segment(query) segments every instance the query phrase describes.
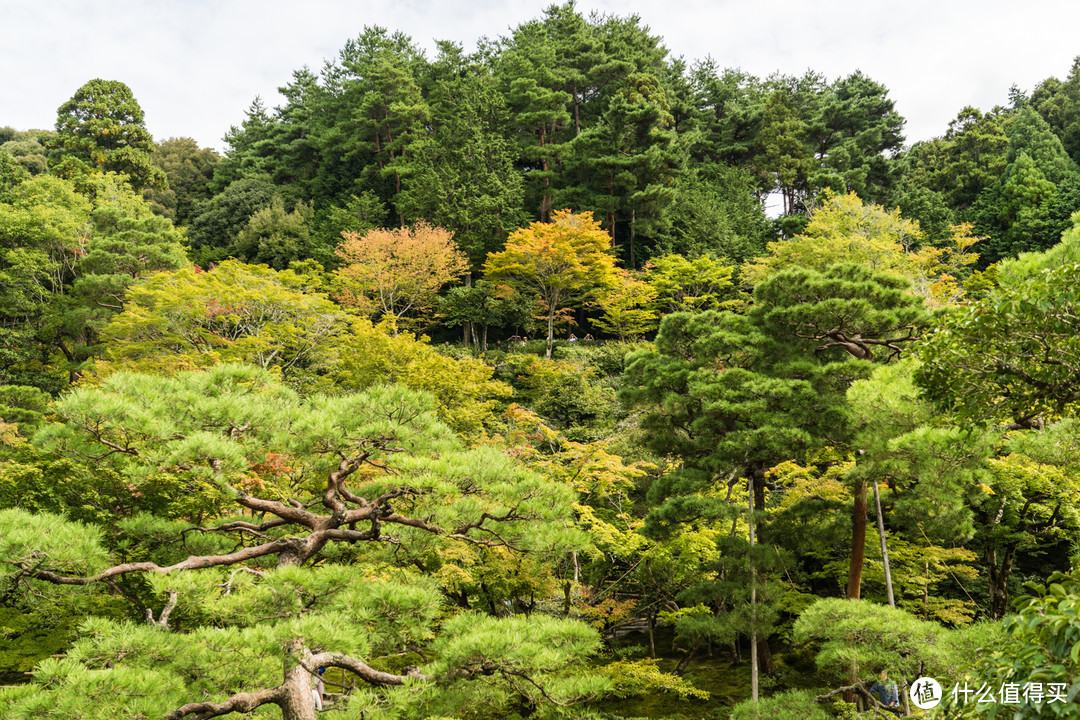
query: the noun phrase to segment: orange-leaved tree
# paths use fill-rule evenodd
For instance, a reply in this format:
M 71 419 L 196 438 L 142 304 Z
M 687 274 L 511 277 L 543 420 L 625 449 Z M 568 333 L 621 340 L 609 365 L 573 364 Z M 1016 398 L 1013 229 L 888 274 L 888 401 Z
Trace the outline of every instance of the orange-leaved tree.
M 508 285 L 516 291 L 538 295 L 547 310 L 547 357 L 551 358 L 555 314 L 570 303 L 597 297 L 616 283 L 615 261 L 609 250 L 610 238 L 589 212 L 574 214 L 568 209 L 554 212 L 551 223 L 535 222 L 512 233 L 503 252 L 489 254 L 483 270 L 488 280 Z
M 413 226 L 394 229 L 373 229 L 365 233 L 343 232 L 344 241 L 336 251 L 346 264 L 337 273 L 338 286 L 336 296 L 343 304 L 358 306 L 393 323 L 396 335 L 399 319 L 410 315 L 420 326 L 433 308 L 440 288 L 468 270 L 468 257 L 454 245 L 452 231 L 420 221 Z

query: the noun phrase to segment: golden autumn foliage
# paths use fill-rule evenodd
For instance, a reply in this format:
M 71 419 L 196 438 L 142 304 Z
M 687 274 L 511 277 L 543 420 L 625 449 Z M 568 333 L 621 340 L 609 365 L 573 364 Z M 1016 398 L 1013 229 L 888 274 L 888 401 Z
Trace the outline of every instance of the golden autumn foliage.
M 547 310 L 548 341 L 547 358 L 551 356 L 554 322 L 557 311 L 573 303 L 599 296 L 617 282 L 614 257 L 609 252 L 610 238 L 589 212 L 574 214 L 569 208 L 554 212 L 551 223 L 535 222 L 524 228 L 520 228 L 510 235 L 504 251 L 490 254 L 484 267 L 486 279 L 496 283 L 505 283 L 517 292 L 537 295 Z
M 337 271 L 336 297 L 342 304 L 355 306 L 398 325 L 400 319 L 410 318 L 414 324 L 422 325 L 434 307 L 440 288 L 468 270 L 467 256 L 455 246 L 451 231 L 419 221 L 413 226 L 394 229 L 374 229 L 365 233 L 343 232 L 344 242 L 337 248 L 337 254 L 347 264 Z

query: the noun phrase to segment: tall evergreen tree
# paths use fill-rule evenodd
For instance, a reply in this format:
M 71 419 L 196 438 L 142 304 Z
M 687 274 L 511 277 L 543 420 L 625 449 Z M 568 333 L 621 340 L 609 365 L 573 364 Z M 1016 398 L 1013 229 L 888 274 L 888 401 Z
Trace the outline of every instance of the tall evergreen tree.
M 472 268 L 477 268 L 489 252 L 498 251 L 509 233 L 524 222 L 524 191 L 521 177 L 515 167 L 512 142 L 504 135 L 507 111 L 493 74 L 474 58 L 466 57 L 459 46 L 442 42 L 438 56 L 427 68 L 424 78 L 425 92 L 432 114 L 430 129 L 414 143 L 408 181 L 395 202 L 407 222 L 426 221 L 453 231 L 455 243 L 468 254 Z
M 166 185 L 164 174 L 152 164 L 153 140 L 145 126 L 143 111 L 128 86 L 120 81 L 94 79 L 81 86 L 72 97 L 59 108 L 56 125 L 57 135 L 49 141 L 58 171 L 69 176 L 73 173 L 95 171 L 124 173 L 135 190 Z

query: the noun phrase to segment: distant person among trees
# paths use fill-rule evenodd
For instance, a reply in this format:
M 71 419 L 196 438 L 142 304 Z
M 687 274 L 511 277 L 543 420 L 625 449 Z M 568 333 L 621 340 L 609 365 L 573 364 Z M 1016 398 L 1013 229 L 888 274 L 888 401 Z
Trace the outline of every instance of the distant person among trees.
M 898 707 L 898 693 L 896 681 L 888 678 L 886 670 L 882 670 L 879 677 L 879 680 L 874 683 L 870 690 L 871 693 L 875 694 L 880 702 L 890 709 Z
M 322 711 L 325 691 L 325 685 L 323 679 L 323 675 L 325 672 L 325 668 L 319 668 L 317 673 L 313 678 L 314 686 L 312 689 L 312 696 L 317 710 Z

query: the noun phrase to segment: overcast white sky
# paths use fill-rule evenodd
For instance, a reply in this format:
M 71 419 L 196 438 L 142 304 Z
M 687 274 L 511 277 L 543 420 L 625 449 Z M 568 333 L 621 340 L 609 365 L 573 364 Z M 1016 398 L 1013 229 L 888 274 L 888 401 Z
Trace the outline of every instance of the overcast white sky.
M 366 25 L 380 25 L 405 32 L 430 53 L 435 39 L 457 40 L 471 50 L 480 36 L 497 37 L 523 21 L 539 17 L 549 1 L 477 0 L 473 2 L 417 0 L 0 0 L 0 124 L 22 129 L 54 127 L 56 109 L 88 80 L 97 77 L 127 82 L 145 111 L 147 126 L 157 140 L 188 135 L 203 145 L 223 150 L 222 136 L 259 94 L 271 107 L 281 102 L 276 90 L 305 64 L 317 70 Z M 812 68 L 832 80 L 859 69 L 888 88 L 899 112 L 906 118 L 908 143 L 942 134 L 951 120 L 965 104 L 987 109 L 1006 102 L 1011 84 L 1029 91 L 1046 76 L 1065 77 L 1080 48 L 1080 3 L 1075 0 L 860 0 L 623 0 L 579 0 L 578 10 L 639 15 L 672 53 L 689 61 L 711 55 L 722 65 L 765 76 L 775 71 L 798 75 Z

